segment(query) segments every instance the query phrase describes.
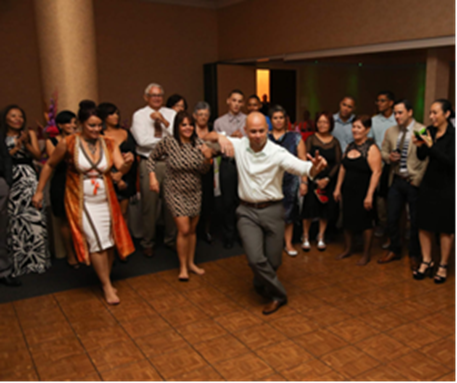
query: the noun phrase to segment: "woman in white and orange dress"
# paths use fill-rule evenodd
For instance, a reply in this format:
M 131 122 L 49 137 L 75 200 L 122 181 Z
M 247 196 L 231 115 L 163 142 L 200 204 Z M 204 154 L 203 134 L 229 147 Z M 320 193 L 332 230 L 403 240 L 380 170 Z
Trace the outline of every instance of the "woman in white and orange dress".
M 81 263 L 92 264 L 101 282 L 107 304 L 118 304 L 120 300 L 109 278 L 114 257 L 113 249 L 115 245 L 121 258 L 125 258 L 135 250 L 117 200 L 111 177 L 111 169 L 113 164 L 120 172 L 134 160 L 131 154 L 122 155 L 114 141 L 100 135 L 102 128 L 102 121 L 99 117 L 95 103 L 91 101 L 81 101 L 78 117 L 82 127 L 82 132 L 67 137 L 59 142 L 55 150 L 43 169 L 33 202 L 36 207 L 40 207 L 42 203 L 44 186 L 50 177 L 54 168 L 65 158 L 67 165 L 67 174 L 65 196 L 65 207 L 78 260 Z

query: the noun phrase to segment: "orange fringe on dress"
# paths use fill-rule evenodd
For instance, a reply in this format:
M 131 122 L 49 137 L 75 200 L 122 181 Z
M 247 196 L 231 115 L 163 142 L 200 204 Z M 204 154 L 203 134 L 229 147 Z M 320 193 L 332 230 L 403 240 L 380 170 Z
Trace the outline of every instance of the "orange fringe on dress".
M 65 138 L 67 146 L 66 163 L 67 161 L 67 172 L 65 196 L 65 205 L 67 217 L 71 230 L 74 245 L 79 262 L 89 265 L 90 261 L 88 248 L 83 228 L 83 174 L 79 168 L 78 163 L 80 144 L 81 139 L 80 134 L 74 134 Z M 122 215 L 112 182 L 110 170 L 113 165 L 112 153 L 116 145 L 114 141 L 106 137 L 100 136 L 102 147 L 108 163 L 107 169 L 103 176 L 103 181 L 105 185 L 111 217 L 113 238 L 120 257 L 124 259 L 136 250 L 135 249 L 129 231 Z

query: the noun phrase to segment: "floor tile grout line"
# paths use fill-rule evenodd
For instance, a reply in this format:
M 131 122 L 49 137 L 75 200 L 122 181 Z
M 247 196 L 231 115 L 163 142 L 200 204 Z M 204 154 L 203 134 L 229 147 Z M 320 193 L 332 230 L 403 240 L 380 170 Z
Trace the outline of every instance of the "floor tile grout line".
M 118 324 L 123 330 L 145 358 L 145 359 L 157 373 L 165 382 L 166 379 L 162 375 L 158 369 L 153 364 L 136 341 L 124 327 L 121 321 L 117 318 L 113 312 L 107 308 L 110 313 L 114 318 Z M 152 310 L 158 314 L 156 310 L 152 307 L 149 304 L 138 292 L 137 290 L 132 287 L 129 283 L 127 283 L 132 290 L 143 300 L 144 300 L 149 307 L 151 307 Z M 135 361 L 130 363 L 124 364 L 113 369 L 108 370 L 110 371 L 118 369 L 116 368 L 124 367 L 131 364 L 136 363 L 139 361 Z
M 29 343 L 26 336 L 16 308 L 16 307 L 13 302 L 11 302 L 15 315 L 17 321 L 20 327 L 22 335 L 23 338 L 29 355 L 33 365 L 33 367 L 37 376 L 40 381 L 42 380 L 38 371 L 35 361 L 31 352 Z
M 56 300 L 57 304 L 59 307 L 72 330 L 82 347 L 85 353 L 91 364 L 101 380 L 103 381 L 101 374 L 94 363 L 90 355 L 88 350 L 85 347 L 76 330 L 75 330 L 64 309 L 62 308 L 61 303 L 53 294 L 55 300 Z M 92 290 L 91 291 L 95 296 L 98 300 L 98 297 L 94 294 Z
M 417 349 L 411 349 L 411 351 L 400 356 L 399 358 L 402 358 L 408 355 L 412 354 L 416 352 L 418 352 L 427 358 L 427 356 L 422 353 Z M 392 365 L 392 368 L 397 372 L 401 374 L 399 375 L 404 375 L 398 371 L 395 367 L 395 366 Z M 392 361 L 388 361 L 390 362 L 385 364 L 386 365 L 390 365 L 394 362 Z M 448 368 L 440 363 L 439 363 L 443 367 Z M 412 380 L 410 379 L 409 379 L 410 381 Z
M 180 336 L 181 336 L 184 341 L 205 361 L 208 365 L 212 366 L 213 365 L 208 362 L 204 356 L 200 354 L 186 338 L 182 336 L 176 328 L 153 307 L 150 304 L 145 298 L 140 295 L 140 296 L 151 309 L 155 311 L 161 318 L 163 320 Z M 165 381 L 167 380 L 160 372 L 156 366 L 154 365 L 150 359 L 146 357 L 148 361 L 155 369 L 163 379 Z M 142 353 L 146 356 L 141 348 L 135 343 Z M 134 291 L 138 293 L 136 289 L 129 284 L 130 286 Z M 169 377 L 172 378 L 174 377 Z

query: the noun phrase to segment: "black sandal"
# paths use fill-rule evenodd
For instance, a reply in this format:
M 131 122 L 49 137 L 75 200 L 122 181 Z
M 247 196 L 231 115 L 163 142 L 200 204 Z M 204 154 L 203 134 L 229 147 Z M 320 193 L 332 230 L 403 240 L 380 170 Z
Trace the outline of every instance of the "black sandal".
M 434 279 L 434 283 L 437 284 L 441 284 L 445 282 L 447 278 L 447 276 L 446 277 L 442 277 L 442 276 L 436 274 Z M 446 270 L 448 269 L 448 265 L 444 265 L 440 264 L 438 268 L 446 269 Z M 447 274 L 447 272 L 445 273 Z
M 433 261 L 429 261 L 431 262 L 421 262 L 421 266 L 423 264 L 427 265 L 427 268 L 423 271 L 425 272 L 421 272 L 417 270 L 416 269 L 413 273 L 413 278 L 417 280 L 422 280 L 428 275 L 431 279 L 432 277 L 432 272 L 434 264 Z
M 71 264 L 71 263 L 67 261 L 68 262 L 66 262 L 69 267 L 75 270 L 79 269 L 80 267 L 80 266 L 79 262 L 75 263 L 76 264 Z

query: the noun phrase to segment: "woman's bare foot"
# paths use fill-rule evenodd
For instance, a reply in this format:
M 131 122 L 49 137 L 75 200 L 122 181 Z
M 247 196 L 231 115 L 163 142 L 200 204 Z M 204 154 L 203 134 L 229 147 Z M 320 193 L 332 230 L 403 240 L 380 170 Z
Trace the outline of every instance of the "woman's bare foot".
M 103 289 L 105 297 L 106 302 L 110 305 L 116 305 L 120 303 L 120 300 L 118 296 L 117 295 L 117 290 L 115 289 L 111 286 L 104 286 Z
M 350 251 L 351 250 L 345 250 L 345 251 L 336 256 L 335 259 L 340 260 L 348 257 L 352 255 Z
M 205 274 L 205 270 L 196 266 L 194 263 L 193 265 L 189 265 L 189 270 L 194 273 L 198 275 L 202 275 Z
M 178 276 L 178 280 L 181 281 L 188 281 L 189 279 L 189 275 L 187 270 L 181 270 Z
M 357 263 L 358 266 L 364 266 L 369 263 L 371 258 L 370 257 L 369 255 L 363 255 L 362 257 Z

